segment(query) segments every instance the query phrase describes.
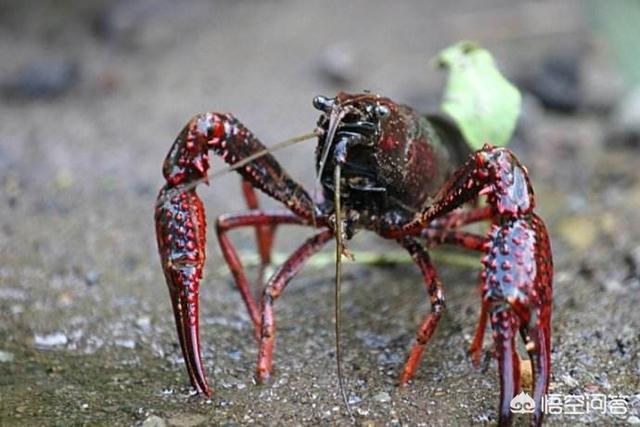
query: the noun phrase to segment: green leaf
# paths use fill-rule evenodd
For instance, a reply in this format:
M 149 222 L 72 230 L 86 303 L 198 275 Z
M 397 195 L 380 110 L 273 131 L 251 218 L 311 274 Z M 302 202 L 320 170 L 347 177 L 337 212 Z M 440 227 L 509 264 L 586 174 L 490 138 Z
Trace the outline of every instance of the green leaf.
M 436 58 L 437 66 L 449 70 L 449 76 L 441 106 L 442 110 L 453 118 L 472 149 L 477 150 L 487 143 L 497 146 L 505 146 L 512 137 L 521 108 L 521 93 L 499 71 L 490 53 L 472 42 L 464 41 L 444 49 Z

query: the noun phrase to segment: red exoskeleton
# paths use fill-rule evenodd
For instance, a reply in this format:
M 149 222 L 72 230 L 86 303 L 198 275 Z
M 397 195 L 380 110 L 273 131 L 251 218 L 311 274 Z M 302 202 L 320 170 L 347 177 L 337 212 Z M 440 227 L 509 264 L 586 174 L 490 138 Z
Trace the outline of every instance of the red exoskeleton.
M 208 178 L 210 151 L 238 169 L 249 208 L 246 212 L 219 216 L 215 224 L 220 247 L 249 313 L 259 345 L 256 377 L 263 382 L 271 376 L 275 334 L 274 303 L 305 262 L 335 236 L 339 253 L 347 253 L 341 242 L 352 238 L 358 230 L 369 230 L 387 239 L 396 240 L 411 256 L 422 273 L 432 308 L 420 325 L 398 383 L 405 384 L 413 378 L 426 346 L 435 331 L 445 305 L 443 289 L 426 247 L 436 244 L 452 244 L 484 254 L 480 276 L 482 299 L 480 318 L 470 350 L 473 362 L 479 362 L 486 322 L 491 322 L 500 379 L 499 424 L 511 424 L 510 400 L 520 392 L 520 359 L 515 345 L 518 333 L 523 338 L 533 367 L 534 426 L 542 424 L 542 399 L 549 386 L 553 264 L 549 238 L 543 221 L 534 213 L 534 195 L 526 169 L 509 149 L 486 146 L 460 160 L 459 151 L 447 143 L 442 126 L 389 99 L 374 94 L 338 94 L 335 98 L 315 97 L 313 106 L 322 112 L 318 122 L 316 158 L 318 184 L 324 197 L 318 202 L 286 173 L 266 147 L 242 124 L 230 114 L 210 113 L 196 115 L 178 135 L 164 162 L 163 173 L 167 183 L 160 191 L 155 212 L 158 247 L 171 298 L 177 330 L 189 377 L 198 393 L 210 395 L 200 350 L 198 319 L 198 296 L 205 258 L 206 221 L 203 205 L 194 188 Z M 263 288 L 261 301 L 255 301 L 238 254 L 227 233 L 241 227 L 255 227 L 262 265 L 268 265 L 275 228 L 288 223 L 317 228 L 317 233 L 301 245 L 273 274 Z M 275 211 L 258 209 L 255 188 L 283 203 L 287 210 Z M 485 236 L 461 230 L 466 224 L 487 220 L 491 224 Z M 485 196 L 486 204 L 472 203 Z

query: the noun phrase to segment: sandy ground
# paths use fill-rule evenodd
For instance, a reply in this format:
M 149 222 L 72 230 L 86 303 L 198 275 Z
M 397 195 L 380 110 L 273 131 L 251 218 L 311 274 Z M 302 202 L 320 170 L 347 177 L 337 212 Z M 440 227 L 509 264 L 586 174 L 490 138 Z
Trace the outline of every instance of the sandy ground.
M 310 131 L 316 123 L 313 95 L 368 89 L 423 108 L 433 106 L 444 76 L 429 67 L 429 58 L 443 47 L 462 38 L 478 39 L 493 51 L 505 71 L 515 77 L 535 67 L 546 52 L 590 48 L 595 44 L 579 1 L 520 1 L 411 1 L 407 2 L 185 1 L 179 8 L 169 1 L 95 2 L 42 0 L 18 6 L 8 0 L 0 3 L 0 82 L 13 87 L 20 69 L 34 62 L 45 68 L 73 64 L 80 78 L 64 94 L 45 99 L 6 93 L 0 104 L 0 425 L 124 425 L 349 424 L 338 397 L 333 344 L 333 267 L 320 262 L 308 267 L 277 303 L 278 333 L 274 384 L 258 387 L 252 380 L 256 351 L 250 324 L 211 235 L 206 277 L 202 289 L 202 336 L 206 366 L 216 392 L 210 401 L 190 396 L 156 250 L 152 216 L 156 191 L 162 184 L 160 165 L 175 135 L 191 115 L 204 110 L 231 111 L 267 143 Z M 640 153 L 634 147 L 613 147 L 606 142 L 607 116 L 592 111 L 557 116 L 536 108 L 527 113 L 524 129 L 514 148 L 531 170 L 538 196 L 539 211 L 550 227 L 556 261 L 552 393 L 626 395 L 635 412 L 626 420 L 602 414 L 547 416 L 549 425 L 640 423 L 640 314 L 640 231 L 637 220 L 640 203 Z M 418 323 L 428 308 L 419 274 L 410 263 L 382 268 L 357 263 L 344 266 L 344 368 L 357 423 L 364 425 L 463 425 L 495 422 L 498 396 L 497 365 L 488 356 L 482 369 L 474 369 L 465 353 L 480 308 L 475 284 L 478 270 L 467 265 L 474 255 L 439 251 L 434 254 L 447 292 L 447 310 L 413 385 L 400 391 L 394 385 Z M 217 214 L 243 209 L 236 177 L 230 174 L 201 189 L 211 223 Z M 278 154 L 291 173 L 309 186 L 313 181 L 312 141 Z M 364 234 L 353 243 L 353 249 L 385 253 L 396 249 L 391 243 Z M 308 234 L 302 230 L 283 230 L 278 234 L 277 253 L 286 254 Z M 252 233 L 235 234 L 244 254 L 253 251 Z

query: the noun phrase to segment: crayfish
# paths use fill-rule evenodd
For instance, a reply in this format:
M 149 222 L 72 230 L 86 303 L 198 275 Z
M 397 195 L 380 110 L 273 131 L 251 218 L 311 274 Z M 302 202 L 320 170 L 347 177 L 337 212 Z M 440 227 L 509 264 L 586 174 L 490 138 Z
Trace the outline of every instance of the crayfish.
M 534 195 L 527 170 L 509 149 L 489 145 L 464 155 L 447 140 L 444 122 L 420 115 L 408 107 L 377 95 L 340 93 L 334 98 L 317 96 L 312 103 L 321 113 L 314 136 L 318 139 L 315 155 L 318 193 L 313 196 L 286 173 L 269 150 L 232 114 L 206 113 L 194 116 L 178 135 L 164 162 L 163 173 L 166 183 L 159 193 L 155 213 L 158 248 L 171 298 L 179 340 L 191 383 L 198 393 L 210 395 L 199 345 L 199 287 L 205 260 L 206 223 L 203 203 L 196 193 L 196 185 L 208 181 L 210 151 L 221 158 L 241 175 L 248 211 L 222 215 L 216 219 L 216 231 L 221 250 L 252 320 L 259 347 L 256 375 L 258 382 L 267 381 L 271 374 L 275 335 L 274 303 L 307 260 L 334 238 L 336 242 L 336 286 L 340 276 L 340 257 L 350 254 L 344 244 L 360 230 L 369 230 L 386 239 L 393 239 L 407 251 L 421 271 L 432 309 L 423 319 L 398 382 L 405 385 L 414 377 L 424 351 L 437 326 L 445 306 L 444 291 L 427 249 L 434 244 L 452 244 L 484 254 L 479 279 L 482 297 L 480 319 L 469 351 L 475 364 L 479 362 L 486 323 L 491 323 L 500 379 L 499 424 L 506 425 L 513 421 L 509 403 L 520 391 L 520 362 L 515 339 L 520 333 L 532 364 L 534 410 L 532 424 L 542 424 L 542 400 L 549 387 L 553 265 L 549 237 L 544 223 L 534 211 Z M 284 224 L 304 225 L 318 230 L 279 266 L 263 286 L 260 302 L 252 294 L 240 257 L 227 233 L 240 227 L 255 227 L 259 256 L 264 267 L 269 264 L 274 231 Z M 286 210 L 261 210 L 258 205 L 255 188 L 282 203 Z M 485 236 L 463 230 L 465 225 L 486 220 L 491 224 Z M 336 328 L 339 328 L 339 304 L 336 304 Z M 338 362 L 341 391 L 345 398 Z

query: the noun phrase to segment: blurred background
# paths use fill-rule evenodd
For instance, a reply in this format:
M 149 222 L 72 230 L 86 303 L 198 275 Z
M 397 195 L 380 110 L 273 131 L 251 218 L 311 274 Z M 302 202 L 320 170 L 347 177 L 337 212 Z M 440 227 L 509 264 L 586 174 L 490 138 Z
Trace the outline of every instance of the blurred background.
M 334 367 L 332 265 L 320 262 L 310 265 L 279 300 L 275 384 L 260 388 L 251 381 L 256 355 L 250 322 L 222 261 L 211 226 L 206 276 L 202 286 L 202 338 L 207 371 L 216 391 L 211 401 L 191 397 L 175 334 L 168 295 L 156 253 L 153 217 L 154 199 L 162 183 L 161 164 L 176 134 L 193 114 L 204 111 L 232 112 L 267 144 L 312 131 L 318 117 L 310 102 L 315 95 L 368 89 L 427 112 L 437 109 L 446 75 L 432 67 L 431 58 L 444 47 L 463 39 L 475 40 L 493 53 L 502 71 L 524 91 L 523 110 L 512 148 L 529 168 L 537 194 L 538 211 L 550 227 L 555 259 L 553 379 L 550 392 L 623 394 L 632 408 L 625 422 L 640 423 L 640 314 L 640 229 L 637 224 L 640 201 L 640 64 L 638 52 L 640 3 L 632 0 L 592 1 L 563 0 L 343 1 L 246 0 L 0 1 L 0 425 L 134 424 L 151 425 L 349 423 L 341 412 Z M 476 283 L 480 263 L 477 255 L 448 252 L 434 254 L 447 292 L 447 310 L 412 387 L 399 391 L 393 386 L 417 327 L 428 307 L 418 272 L 411 264 L 380 267 L 354 263 L 345 266 L 344 311 L 345 368 L 350 398 L 360 425 L 495 423 L 498 398 L 496 363 L 487 354 L 483 369 L 474 370 L 465 353 L 480 307 Z M 227 175 L 200 190 L 212 225 L 217 214 L 244 209 L 236 175 Z M 313 181 L 313 140 L 276 154 L 292 175 L 311 188 Z M 623 422 L 601 414 L 547 416 L 549 424 Z M 355 249 L 381 253 L 398 250 L 390 243 L 363 233 L 351 244 Z M 283 255 L 299 245 L 307 231 L 283 229 L 278 235 L 277 252 Z M 253 252 L 252 232 L 234 234 L 243 255 Z

